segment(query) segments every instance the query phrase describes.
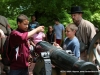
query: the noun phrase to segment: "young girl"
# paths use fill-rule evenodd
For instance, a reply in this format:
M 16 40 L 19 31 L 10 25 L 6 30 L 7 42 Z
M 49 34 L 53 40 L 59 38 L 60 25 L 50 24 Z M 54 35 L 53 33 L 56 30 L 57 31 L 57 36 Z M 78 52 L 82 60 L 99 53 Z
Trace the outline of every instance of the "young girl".
M 46 41 L 47 41 L 52 44 L 54 43 L 52 42 L 56 42 L 56 35 L 55 34 L 52 26 L 49 26 L 48 28 L 48 32 L 46 34 Z

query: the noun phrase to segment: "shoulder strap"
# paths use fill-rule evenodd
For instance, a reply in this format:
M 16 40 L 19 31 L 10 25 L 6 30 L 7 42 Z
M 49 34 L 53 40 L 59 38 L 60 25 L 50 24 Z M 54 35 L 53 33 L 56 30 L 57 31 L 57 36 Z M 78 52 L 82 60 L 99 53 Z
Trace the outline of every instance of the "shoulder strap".
M 6 26 L 5 26 L 1 23 L 0 23 L 2 26 L 6 28 Z

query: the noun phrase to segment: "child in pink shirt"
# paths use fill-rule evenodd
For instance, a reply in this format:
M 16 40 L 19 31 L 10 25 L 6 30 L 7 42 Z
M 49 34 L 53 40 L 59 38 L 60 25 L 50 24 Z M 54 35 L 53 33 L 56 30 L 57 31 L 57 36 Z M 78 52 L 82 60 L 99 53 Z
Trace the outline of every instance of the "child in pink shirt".
M 44 40 L 45 38 L 45 34 L 42 32 L 38 32 L 40 33 L 36 33 L 33 35 L 31 41 L 32 39 L 31 43 L 34 47 L 34 51 L 38 54 L 40 54 L 41 50 L 42 49 L 38 46 L 36 46 L 37 43 Z
M 34 69 L 37 56 L 38 55 L 40 54 L 41 50 L 42 49 L 38 46 L 36 46 L 37 43 L 44 40 L 45 36 L 46 35 L 42 32 L 38 32 L 36 33 L 31 37 L 31 41 L 30 41 L 32 46 L 34 47 L 34 51 L 31 53 L 33 53 L 32 58 L 33 56 L 33 63 L 31 63 L 31 66 L 29 68 L 29 75 L 33 75 L 32 72 Z M 33 52 L 35 52 L 35 56 L 34 53 Z M 37 54 L 37 55 L 36 56 L 36 54 Z
M 46 35 L 42 32 L 40 32 L 33 35 L 33 41 L 35 45 L 39 42 L 44 40 L 45 36 Z

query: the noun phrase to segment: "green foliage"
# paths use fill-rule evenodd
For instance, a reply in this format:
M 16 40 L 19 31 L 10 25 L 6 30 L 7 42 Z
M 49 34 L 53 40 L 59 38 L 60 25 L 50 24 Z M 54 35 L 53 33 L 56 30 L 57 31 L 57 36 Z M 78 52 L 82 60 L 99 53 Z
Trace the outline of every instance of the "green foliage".
M 35 14 L 37 18 L 37 20 L 40 24 L 44 24 L 47 28 L 48 25 L 52 25 L 54 24 L 53 22 L 54 18 L 59 18 L 61 22 L 62 23 L 66 26 L 68 23 L 72 22 L 70 15 L 67 13 L 70 12 L 70 7 L 74 5 L 78 5 L 81 6 L 84 12 L 83 17 L 84 18 L 88 20 L 89 20 L 95 24 L 93 25 L 99 25 L 100 23 L 99 12 L 100 14 L 100 0 L 85 0 L 87 1 L 83 0 L 1 0 L 0 3 L 0 14 L 5 16 L 5 17 L 9 18 L 9 20 L 11 27 L 15 29 L 16 28 L 15 24 L 16 25 L 15 21 L 16 17 L 20 14 L 24 14 L 28 16 L 29 17 L 31 16 L 29 15 Z
M 100 14 L 98 13 L 96 13 L 91 16 L 91 21 L 93 21 L 94 25 L 100 29 Z
M 16 20 L 14 20 L 8 19 L 8 21 L 10 25 L 10 26 L 12 29 L 16 29 L 17 27 Z

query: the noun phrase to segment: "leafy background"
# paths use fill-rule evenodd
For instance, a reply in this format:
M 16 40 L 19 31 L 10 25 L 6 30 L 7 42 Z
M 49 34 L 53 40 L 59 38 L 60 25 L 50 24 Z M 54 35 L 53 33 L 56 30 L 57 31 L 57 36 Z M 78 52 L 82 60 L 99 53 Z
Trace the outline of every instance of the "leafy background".
M 69 11 L 70 13 L 70 7 L 73 6 L 77 5 L 82 7 L 83 12 L 84 10 L 83 18 L 88 20 L 92 22 L 94 25 L 100 29 L 100 24 L 99 26 L 100 22 L 100 0 L 85 0 L 87 1 L 83 0 L 0 0 L 0 15 L 2 15 L 6 17 L 7 17 L 8 20 L 10 25 L 13 29 L 16 29 L 17 25 L 16 24 L 16 17 L 20 14 L 24 14 L 28 16 L 30 21 L 30 15 L 34 14 L 35 15 L 36 15 L 37 20 L 40 24 L 44 24 L 45 28 L 46 27 L 50 25 L 54 25 L 54 21 L 53 23 L 54 18 L 59 18 L 61 23 L 63 23 L 65 27 L 68 23 L 71 23 L 72 22 L 71 17 L 68 13 Z

